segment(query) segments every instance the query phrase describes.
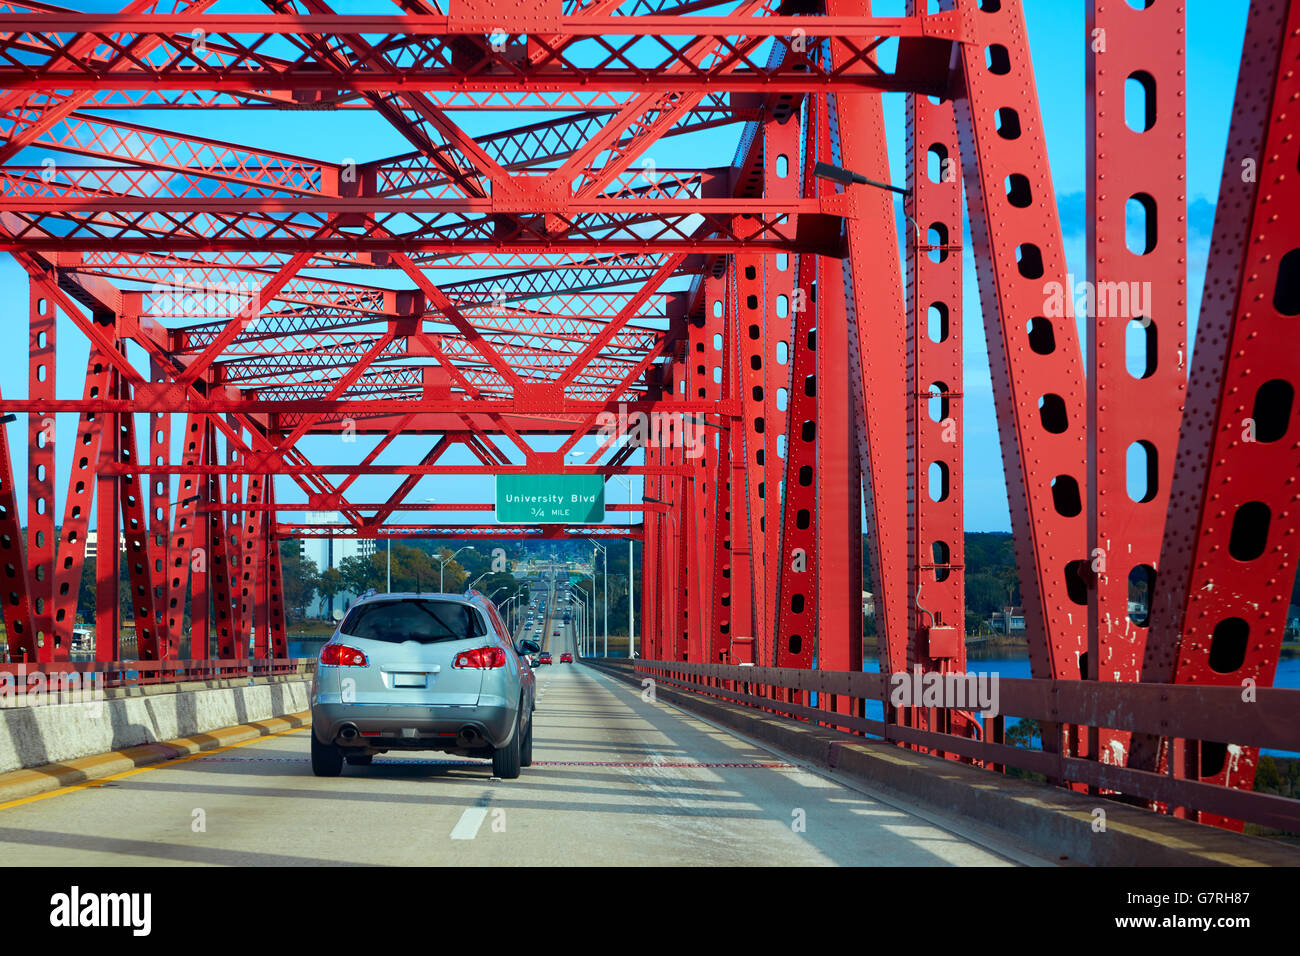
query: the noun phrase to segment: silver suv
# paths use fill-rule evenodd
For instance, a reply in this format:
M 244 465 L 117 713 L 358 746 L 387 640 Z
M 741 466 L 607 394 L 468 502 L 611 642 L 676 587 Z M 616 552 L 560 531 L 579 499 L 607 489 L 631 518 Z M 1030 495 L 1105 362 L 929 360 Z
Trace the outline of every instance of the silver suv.
M 464 596 L 444 594 L 377 594 L 354 603 L 328 643 L 322 647 L 312 686 L 311 763 L 316 776 L 338 776 L 343 764 L 370 765 L 375 754 L 395 750 L 439 750 L 467 756 L 492 758 L 494 775 L 506 779 L 518 778 L 521 768 L 531 765 L 535 677 L 525 656 L 541 650 L 535 642 L 522 639 L 516 647 L 494 604 L 473 590 Z

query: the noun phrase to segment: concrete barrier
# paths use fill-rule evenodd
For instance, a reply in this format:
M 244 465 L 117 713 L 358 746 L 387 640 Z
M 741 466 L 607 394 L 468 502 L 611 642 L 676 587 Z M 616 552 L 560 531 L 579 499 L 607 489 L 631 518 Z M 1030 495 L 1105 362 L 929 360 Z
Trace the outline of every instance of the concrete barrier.
M 106 689 L 101 700 L 0 708 L 0 773 L 64 762 L 179 738 L 307 711 L 311 679 L 297 674 L 281 677 L 228 680 Z
M 1065 865 L 1154 866 L 1300 866 L 1300 848 L 1276 841 L 1239 834 L 1029 780 L 1012 777 L 899 747 L 895 744 L 836 731 L 659 683 L 655 689 L 656 699 L 694 713 L 831 772 L 941 814 L 963 818 L 1004 831 L 1046 858 Z M 582 659 L 581 663 L 640 687 L 632 662 Z M 1105 831 L 1097 831 L 1098 809 L 1104 811 Z

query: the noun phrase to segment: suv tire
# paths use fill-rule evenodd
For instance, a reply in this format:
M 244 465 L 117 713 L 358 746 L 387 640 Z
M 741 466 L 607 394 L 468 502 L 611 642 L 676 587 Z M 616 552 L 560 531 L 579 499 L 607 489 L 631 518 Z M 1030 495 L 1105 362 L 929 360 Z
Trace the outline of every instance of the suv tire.
M 533 741 L 534 715 L 530 714 L 526 732 L 521 745 L 521 752 L 520 763 L 521 767 L 528 767 L 532 765 L 533 757 Z
M 522 701 L 517 716 L 516 727 L 509 743 L 505 747 L 493 749 L 492 759 L 494 775 L 504 780 L 515 779 L 519 777 L 521 768 L 523 725 Z
M 313 730 L 311 734 L 311 764 L 314 775 L 322 777 L 334 777 L 340 775 L 343 763 L 343 755 L 336 745 L 320 743 Z

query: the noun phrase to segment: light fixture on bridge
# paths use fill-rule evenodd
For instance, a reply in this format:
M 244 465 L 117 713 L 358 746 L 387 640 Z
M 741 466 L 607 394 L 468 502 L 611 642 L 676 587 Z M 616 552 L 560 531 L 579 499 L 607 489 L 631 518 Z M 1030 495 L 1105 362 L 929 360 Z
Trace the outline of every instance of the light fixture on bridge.
M 817 162 L 813 171 L 815 177 L 847 185 L 857 184 L 868 185 L 897 193 L 904 196 L 910 196 L 911 192 L 909 189 L 873 180 L 858 173 L 823 162 Z

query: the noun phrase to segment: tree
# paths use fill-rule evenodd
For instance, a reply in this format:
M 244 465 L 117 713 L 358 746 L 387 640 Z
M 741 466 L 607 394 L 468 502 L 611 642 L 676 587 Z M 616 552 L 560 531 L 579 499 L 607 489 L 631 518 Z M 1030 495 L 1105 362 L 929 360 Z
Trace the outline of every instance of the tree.
M 421 593 L 436 591 L 439 585 L 439 566 L 426 551 L 403 544 L 393 544 L 391 556 L 392 568 L 392 590 Z M 447 565 L 446 578 L 450 591 L 459 574 L 462 582 L 464 573 L 456 562 Z M 387 562 L 387 555 L 377 556 L 381 562 Z M 386 566 L 380 572 L 386 575 Z
M 314 561 L 302 556 L 299 542 L 294 539 L 285 539 L 280 542 L 283 593 L 286 618 L 290 621 L 295 620 L 295 611 L 298 620 L 305 616 L 307 607 L 312 601 L 318 589 L 320 573 Z
M 1008 745 L 1030 749 L 1040 749 L 1034 743 L 1041 740 L 1041 728 L 1037 719 L 1023 718 L 1014 725 L 1006 730 L 1005 741 Z
M 377 566 L 376 558 L 386 562 L 386 554 L 381 558 L 377 555 L 357 555 L 343 559 L 339 564 L 338 569 L 343 585 L 343 590 L 359 596 L 372 588 L 380 589 L 385 585 L 386 566 Z
M 333 598 L 346 589 L 340 571 L 335 568 L 330 568 L 320 573 L 317 589 L 326 607 L 327 613 L 332 616 L 333 608 Z
M 84 559 L 82 576 L 78 594 L 77 613 L 85 622 L 93 623 L 96 615 L 96 560 L 93 556 Z

